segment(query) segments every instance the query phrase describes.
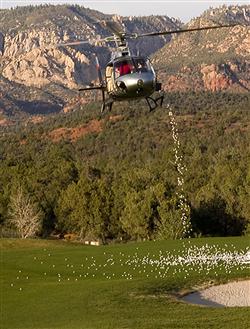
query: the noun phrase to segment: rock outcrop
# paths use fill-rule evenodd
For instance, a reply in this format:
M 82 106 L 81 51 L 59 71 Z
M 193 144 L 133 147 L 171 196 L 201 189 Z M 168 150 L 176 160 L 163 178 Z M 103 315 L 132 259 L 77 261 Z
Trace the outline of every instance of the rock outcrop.
M 228 28 L 224 28 L 202 32 L 189 33 L 174 37 L 171 42 L 158 51 L 153 57 L 153 62 L 158 69 L 159 73 L 164 85 L 165 90 L 169 91 L 176 90 L 205 90 L 214 91 L 227 90 L 241 92 L 250 91 L 250 31 L 249 27 L 250 15 L 250 10 L 249 6 L 222 6 L 222 7 L 206 11 L 201 17 L 192 20 L 187 27 L 191 28 L 193 27 L 223 24 L 229 25 L 240 24 Z
M 59 36 L 56 37 L 55 33 L 51 36 L 48 31 L 41 31 L 34 30 L 27 32 L 20 32 L 13 38 L 6 36 L 6 48 L 3 60 L 5 64 L 2 71 L 3 76 L 12 81 L 23 84 L 27 86 L 33 86 L 41 88 L 51 83 L 64 85 L 66 87 L 72 89 L 77 88 L 78 85 L 90 80 L 95 73 L 93 61 L 84 54 L 74 49 L 69 50 L 62 48 L 54 48 L 48 45 L 59 43 Z
M 203 74 L 202 78 L 203 80 L 204 86 L 207 90 L 216 91 L 223 90 L 228 88 L 233 85 L 233 81 L 226 74 L 226 72 L 220 72 L 218 66 L 214 65 L 216 64 L 212 64 L 210 65 L 206 65 L 201 68 L 201 73 Z

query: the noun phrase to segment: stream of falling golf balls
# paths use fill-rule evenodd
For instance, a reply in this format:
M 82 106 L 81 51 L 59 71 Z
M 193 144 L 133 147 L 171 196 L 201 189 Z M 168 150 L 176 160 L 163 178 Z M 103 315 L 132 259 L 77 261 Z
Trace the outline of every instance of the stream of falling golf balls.
M 183 157 L 180 153 L 180 142 L 178 130 L 177 125 L 173 111 L 169 105 L 167 105 L 168 113 L 169 115 L 173 141 L 174 147 L 174 164 L 176 168 L 177 174 L 177 184 L 176 195 L 178 199 L 179 208 L 181 211 L 181 216 L 180 220 L 182 224 L 183 228 L 183 237 L 190 237 L 191 229 L 191 224 L 189 220 L 190 208 L 186 199 L 184 191 L 184 172 L 186 171 L 186 167 L 183 161 Z
M 32 276 L 34 276 L 35 280 L 39 279 L 44 281 L 53 282 L 60 285 L 67 282 L 78 282 L 82 280 L 89 280 L 97 278 L 99 280 L 114 280 L 153 279 L 164 279 L 179 276 L 186 280 L 190 275 L 199 274 L 209 278 L 231 273 L 239 273 L 247 269 L 250 264 L 250 247 L 240 250 L 236 250 L 235 246 L 226 244 L 223 246 L 206 244 L 202 246 L 191 244 L 190 239 L 182 242 L 180 248 L 172 251 L 160 250 L 156 253 L 145 253 L 145 249 L 135 248 L 134 252 L 123 251 L 115 254 L 107 251 L 101 252 L 96 257 L 92 256 L 86 257 L 86 248 L 97 248 L 95 247 L 83 247 L 83 256 L 79 255 L 77 259 L 72 259 L 53 252 L 45 249 L 36 256 L 29 255 L 29 263 L 34 263 L 35 272 L 29 273 L 24 268 L 17 271 L 15 278 L 13 277 L 10 283 L 11 287 L 21 291 L 29 286 L 28 282 L 32 282 Z

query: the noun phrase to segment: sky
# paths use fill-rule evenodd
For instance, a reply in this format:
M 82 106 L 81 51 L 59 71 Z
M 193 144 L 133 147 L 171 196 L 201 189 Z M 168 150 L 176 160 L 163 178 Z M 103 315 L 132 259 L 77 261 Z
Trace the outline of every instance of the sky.
M 61 4 L 65 3 L 72 4 L 79 4 L 92 9 L 95 9 L 107 14 L 118 14 L 124 16 L 158 15 L 166 15 L 170 17 L 178 18 L 185 22 L 189 21 L 191 18 L 199 16 L 202 12 L 210 7 L 217 7 L 225 4 L 229 5 L 234 4 L 246 4 L 250 5 L 250 0 L 243 0 L 239 1 L 231 0 L 177 0 L 155 0 L 157 1 L 149 0 L 96 0 L 98 1 L 91 0 L 87 1 L 83 0 L 0 0 L 0 8 L 7 8 L 19 6 L 50 3 L 53 4 Z

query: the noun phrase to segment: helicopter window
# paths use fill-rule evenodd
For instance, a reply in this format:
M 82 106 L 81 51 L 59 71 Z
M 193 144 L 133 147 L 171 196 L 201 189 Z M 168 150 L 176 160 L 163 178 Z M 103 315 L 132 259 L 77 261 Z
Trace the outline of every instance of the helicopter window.
M 114 64 L 115 68 L 115 78 L 132 73 L 135 71 L 135 67 L 132 61 L 133 60 L 126 60 L 118 62 L 117 62 Z
M 144 58 L 140 58 L 138 59 L 134 59 L 134 61 L 136 65 L 137 71 L 140 72 L 145 72 L 152 71 L 152 68 L 150 63 L 149 60 L 145 60 Z

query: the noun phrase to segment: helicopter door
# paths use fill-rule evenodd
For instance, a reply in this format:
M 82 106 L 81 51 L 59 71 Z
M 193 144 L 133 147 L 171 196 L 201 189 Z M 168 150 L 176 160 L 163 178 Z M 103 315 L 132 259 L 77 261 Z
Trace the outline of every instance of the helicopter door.
M 113 87 L 113 78 L 112 80 L 113 74 L 113 65 L 109 65 L 106 67 L 106 71 L 105 73 L 107 85 L 107 90 L 108 92 L 112 92 L 114 88 Z

